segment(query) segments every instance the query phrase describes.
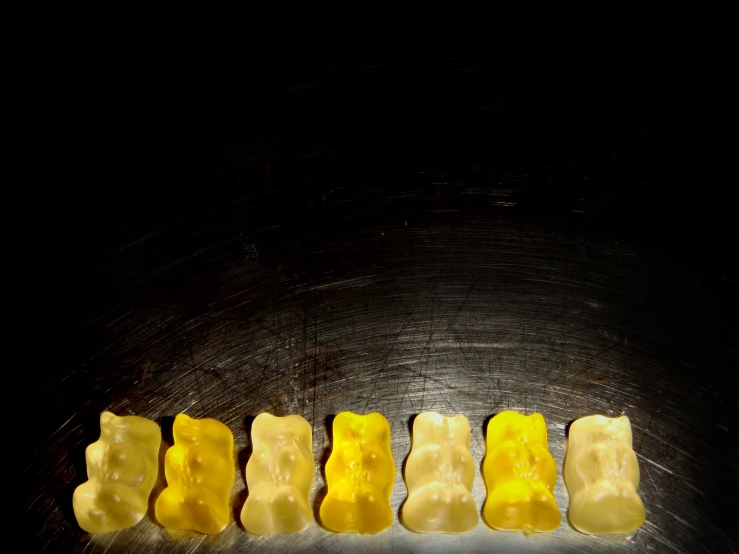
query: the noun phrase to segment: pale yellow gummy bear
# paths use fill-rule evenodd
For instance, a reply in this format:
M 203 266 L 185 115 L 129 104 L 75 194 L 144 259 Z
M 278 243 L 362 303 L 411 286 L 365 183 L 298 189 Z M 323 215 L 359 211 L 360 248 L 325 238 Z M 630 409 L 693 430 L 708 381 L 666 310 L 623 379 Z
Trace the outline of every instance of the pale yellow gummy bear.
M 464 533 L 474 529 L 478 522 L 477 508 L 471 493 L 475 472 L 475 465 L 470 452 L 470 425 L 465 415 L 447 417 L 434 412 L 423 412 L 415 418 L 413 426 L 412 448 L 406 463 L 405 474 L 408 496 L 402 508 L 403 522 L 412 530 L 422 533 Z
M 312 448 L 312 428 L 304 418 L 298 415 L 278 417 L 262 412 L 254 420 L 251 428 L 252 452 L 246 467 L 246 480 L 249 493 L 241 513 L 241 520 L 246 532 L 256 534 L 297 533 L 306 528 L 313 520 L 309 497 L 314 475 L 314 466 Z
M 107 411 L 100 415 L 101 436 L 99 440 L 89 445 L 86 450 L 86 458 L 88 481 L 77 487 L 73 495 L 73 511 L 80 527 L 89 533 L 102 533 L 127 528 L 139 522 L 147 512 L 149 496 L 157 479 L 158 469 L 158 455 L 161 439 L 160 428 L 156 423 L 146 418 L 135 416 L 119 417 Z
M 231 513 L 229 499 L 235 476 L 233 456 L 233 435 L 226 425 L 214 419 L 194 419 L 184 414 L 178 414 L 175 419 L 173 427 L 174 445 L 168 449 L 165 458 L 165 474 L 168 485 L 158 498 L 155 507 L 156 518 L 166 528 L 191 530 L 207 534 L 219 533 L 228 525 Z
M 629 419 L 625 416 L 614 418 L 598 415 L 592 415 L 577 420 L 570 426 L 564 469 L 565 482 L 570 496 L 569 520 L 576 529 L 586 534 L 601 534 L 633 531 L 644 523 L 646 515 L 644 506 L 636 491 L 640 478 L 638 462 L 632 447 L 632 435 Z

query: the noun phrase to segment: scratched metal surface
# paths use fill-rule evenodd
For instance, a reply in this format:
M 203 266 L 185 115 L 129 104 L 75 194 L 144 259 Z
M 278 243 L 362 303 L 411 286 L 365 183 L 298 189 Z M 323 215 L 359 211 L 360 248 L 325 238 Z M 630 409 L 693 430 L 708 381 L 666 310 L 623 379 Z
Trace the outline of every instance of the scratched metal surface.
M 583 186 L 567 196 L 564 211 L 540 209 L 553 197 L 515 162 L 485 160 L 479 153 L 467 156 L 454 140 L 425 140 L 407 166 L 373 168 L 326 143 L 295 140 L 287 144 L 239 144 L 220 158 L 232 187 L 218 198 L 160 210 L 155 218 L 125 223 L 102 242 L 92 272 L 101 286 L 100 297 L 81 323 L 90 344 L 72 367 L 47 383 L 56 400 L 54 424 L 30 452 L 21 473 L 32 550 L 47 552 L 163 552 L 318 551 L 719 552 L 737 549 L 729 508 L 736 492 L 735 389 L 735 285 L 670 256 L 638 235 L 597 223 L 613 195 L 584 185 L 588 161 L 573 155 L 569 177 Z M 326 417 L 344 410 L 384 413 L 392 426 L 392 449 L 398 470 L 391 503 L 397 513 L 406 495 L 401 468 L 410 448 L 409 418 L 425 410 L 467 415 L 472 427 L 472 454 L 479 467 L 472 492 L 480 508 L 486 496 L 479 470 L 484 455 L 483 426 L 489 416 L 505 409 L 543 413 L 548 424 L 550 448 L 560 470 L 555 493 L 564 521 L 556 531 L 531 537 L 493 531 L 481 522 L 474 531 L 457 537 L 413 534 L 396 520 L 390 530 L 375 536 L 329 533 L 315 524 L 299 536 L 248 536 L 236 522 L 246 494 L 243 470 L 249 453 L 249 419 L 261 412 L 302 415 L 313 425 L 316 468 L 312 497 L 317 508 L 324 486 L 321 470 L 329 452 Z M 148 517 L 129 530 L 90 537 L 76 526 L 71 510 L 71 490 L 85 479 L 83 448 L 98 437 L 97 417 L 103 409 L 149 417 L 167 428 L 177 413 L 221 419 L 234 432 L 238 471 L 232 494 L 234 518 L 224 532 L 215 536 L 167 532 Z M 567 423 L 592 413 L 629 416 L 642 475 L 639 491 L 648 512 L 646 525 L 630 535 L 591 537 L 575 532 L 566 521 L 568 498 L 561 476 Z

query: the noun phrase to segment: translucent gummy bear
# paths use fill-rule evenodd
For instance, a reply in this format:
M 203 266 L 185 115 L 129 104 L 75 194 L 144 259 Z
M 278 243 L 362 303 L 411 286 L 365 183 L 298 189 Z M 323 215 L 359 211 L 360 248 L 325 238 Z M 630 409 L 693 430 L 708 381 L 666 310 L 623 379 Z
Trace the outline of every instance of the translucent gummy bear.
M 405 478 L 408 490 L 408 496 L 402 508 L 403 522 L 412 530 L 422 533 L 464 533 L 473 529 L 478 523 L 477 508 L 471 493 L 475 472 L 475 466 L 470 451 L 470 427 L 467 418 L 462 415 L 446 417 L 434 412 L 424 412 L 416 417 L 413 424 L 412 448 L 406 463 Z
M 86 447 L 86 460 L 88 481 L 77 487 L 73 495 L 73 509 L 80 528 L 91 533 L 102 533 L 127 528 L 139 522 L 147 512 L 148 500 L 157 478 L 158 470 L 158 455 L 161 439 L 160 427 L 154 422 L 139 416 L 127 416 L 119 417 L 107 411 L 100 415 L 100 439 Z
M 513 411 L 504 411 L 492 418 L 487 427 L 486 454 L 483 464 L 483 472 L 488 494 L 483 510 L 483 519 L 490 527 L 501 530 L 520 530 L 527 536 L 535 532 L 552 531 L 558 527 L 561 517 L 553 493 L 556 480 L 556 465 L 547 447 L 547 430 L 543 415 L 536 413 L 526 416 Z
M 229 499 L 235 476 L 233 456 L 233 436 L 227 426 L 214 419 L 193 419 L 184 414 L 178 414 L 175 419 L 173 428 L 174 444 L 165 455 L 165 474 L 168 486 L 162 492 L 155 505 L 155 517 L 165 528 L 194 530 L 201 533 L 212 534 L 222 531 L 229 522 L 231 511 Z
M 309 497 L 314 475 L 314 465 L 312 449 L 312 429 L 309 423 L 299 415 L 277 417 L 267 413 L 261 413 L 254 420 L 251 428 L 252 452 L 246 467 L 246 480 L 249 493 L 241 513 L 241 520 L 246 532 L 256 534 L 295 533 L 303 530 L 312 522 L 313 516 Z
M 591 415 L 577 420 L 570 426 L 567 451 L 564 467 L 564 478 L 570 496 L 569 517 L 571 523 L 579 531 L 590 534 L 601 534 L 633 531 L 644 523 L 646 515 L 644 506 L 636 491 L 640 478 L 638 462 L 632 447 L 632 434 L 629 419 L 625 416 L 611 418 L 601 415 Z
M 396 470 L 390 447 L 390 426 L 385 417 L 378 413 L 359 415 L 349 412 L 341 412 L 335 418 L 333 424 L 333 449 L 325 468 L 328 492 L 320 507 L 321 523 L 327 528 L 336 532 L 377 533 L 385 530 L 391 526 L 394 515 L 390 505 L 390 498 L 396 474 Z

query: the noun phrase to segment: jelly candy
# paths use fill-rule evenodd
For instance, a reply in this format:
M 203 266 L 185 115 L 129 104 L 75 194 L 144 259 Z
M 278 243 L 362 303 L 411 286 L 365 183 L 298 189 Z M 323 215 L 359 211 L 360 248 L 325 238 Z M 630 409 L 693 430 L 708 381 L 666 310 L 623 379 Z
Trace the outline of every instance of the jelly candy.
M 246 467 L 246 478 L 249 494 L 241 513 L 241 521 L 246 531 L 253 534 L 295 533 L 304 530 L 313 520 L 309 497 L 314 475 L 314 465 L 312 451 L 312 430 L 310 424 L 299 415 L 276 417 L 267 413 L 261 413 L 253 421 L 251 433 L 253 450 Z
M 625 416 L 614 418 L 598 415 L 591 415 L 577 420 L 570 426 L 567 451 L 564 467 L 564 478 L 570 497 L 569 520 L 576 529 L 586 534 L 601 534 L 633 531 L 644 523 L 646 515 L 644 506 L 636 492 L 640 478 L 638 462 L 632 447 L 632 435 L 629 419 Z
M 102 533 L 127 528 L 139 522 L 147 512 L 149 496 L 156 482 L 158 471 L 158 456 L 161 439 L 160 427 L 151 420 L 136 416 L 119 417 L 107 411 L 100 415 L 101 436 L 99 440 L 89 445 L 86 450 L 86 458 L 88 481 L 77 487 L 73 495 L 73 510 L 81 528 L 91 533 Z
M 483 473 L 488 493 L 483 509 L 483 518 L 490 527 L 502 530 L 520 530 L 527 536 L 535 532 L 550 531 L 558 528 L 561 518 L 553 493 L 556 480 L 556 465 L 547 447 L 547 430 L 543 415 L 536 413 L 526 416 L 513 411 L 504 411 L 492 418 L 487 427 L 486 455 L 483 465 Z
M 175 419 L 173 428 L 174 446 L 168 449 L 165 459 L 165 474 L 168 486 L 162 492 L 155 505 L 155 517 L 164 527 L 174 529 L 185 529 L 211 534 L 221 532 L 228 523 L 230 514 L 229 499 L 235 476 L 233 457 L 233 436 L 227 426 L 214 419 L 193 419 L 184 414 L 178 414 Z
M 388 421 L 379 412 L 361 416 L 350 412 L 341 412 L 335 418 L 333 424 L 333 449 L 325 468 L 328 492 L 320 508 L 320 520 L 325 527 L 336 532 L 378 533 L 389 528 L 393 520 L 393 512 L 390 505 L 390 497 L 396 474 L 396 470 L 390 447 L 390 427 Z
M 434 412 L 423 412 L 414 419 L 412 448 L 406 463 L 405 478 L 408 490 L 408 497 L 402 508 L 403 521 L 412 530 L 423 533 L 462 533 L 472 530 L 478 523 L 477 508 L 471 493 L 475 472 L 475 466 L 470 451 L 470 427 L 467 418 L 462 415 L 446 417 Z

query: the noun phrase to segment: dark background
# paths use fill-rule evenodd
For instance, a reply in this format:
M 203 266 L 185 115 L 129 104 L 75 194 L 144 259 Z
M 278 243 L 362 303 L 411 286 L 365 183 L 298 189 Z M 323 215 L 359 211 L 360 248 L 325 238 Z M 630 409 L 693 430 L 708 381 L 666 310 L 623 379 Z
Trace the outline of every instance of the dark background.
M 262 269 L 238 280 L 258 310 L 267 308 L 296 283 L 340 282 L 364 266 L 393 270 L 392 246 L 367 234 L 458 228 L 460 234 L 500 220 L 519 228 L 522 238 L 532 225 L 568 240 L 586 265 L 593 248 L 609 248 L 621 257 L 614 267 L 634 286 L 624 325 L 648 329 L 656 352 L 665 350 L 684 363 L 671 366 L 672 378 L 687 396 L 700 389 L 699 456 L 710 460 L 700 485 L 706 496 L 698 509 L 711 528 L 691 532 L 713 534 L 717 545 L 736 548 L 733 520 L 737 501 L 736 441 L 733 435 L 737 412 L 737 295 L 735 207 L 728 201 L 733 184 L 713 172 L 725 153 L 711 143 L 714 120 L 709 84 L 689 45 L 608 53 L 598 57 L 553 54 L 545 48 L 526 63 L 480 48 L 461 54 L 414 52 L 369 53 L 352 49 L 319 54 L 299 47 L 257 56 L 223 46 L 199 49 L 175 63 L 165 50 L 146 62 L 121 50 L 99 58 L 86 43 L 48 50 L 27 80 L 17 132 L 19 177 L 7 205 L 10 245 L 21 254 L 12 271 L 11 305 L 20 306 L 10 331 L 21 390 L 33 390 L 33 431 L 21 436 L 22 466 L 31 467 L 66 420 L 98 413 L 123 386 L 114 366 L 144 366 L 148 360 L 131 343 L 152 339 L 114 325 L 133 310 L 156 310 L 175 302 L 181 311 L 195 318 L 229 297 L 236 280 L 216 260 L 262 258 Z M 20 493 L 31 503 L 43 477 L 25 471 Z M 29 533 L 40 524 L 29 507 Z M 441 234 L 453 249 L 464 240 Z

